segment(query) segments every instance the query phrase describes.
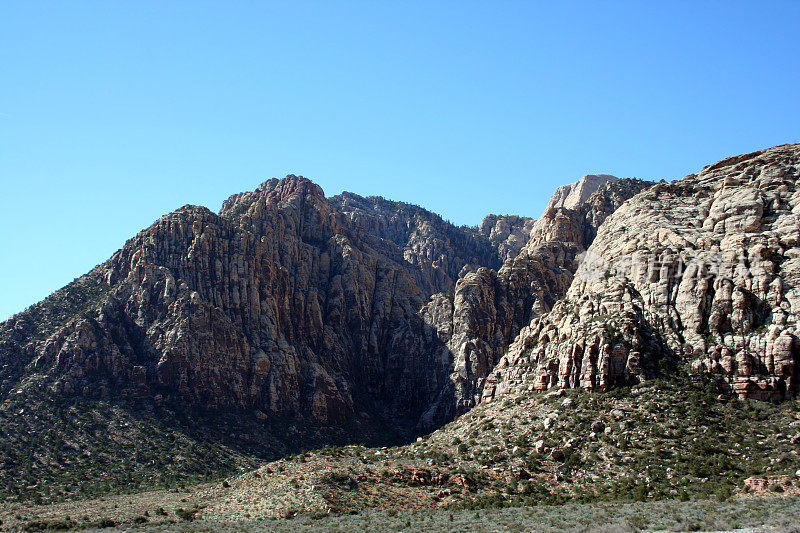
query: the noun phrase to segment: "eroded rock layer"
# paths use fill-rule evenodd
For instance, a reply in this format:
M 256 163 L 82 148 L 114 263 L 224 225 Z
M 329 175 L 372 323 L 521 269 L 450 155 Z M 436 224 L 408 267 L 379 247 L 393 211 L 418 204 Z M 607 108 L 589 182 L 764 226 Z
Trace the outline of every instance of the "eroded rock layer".
M 442 343 L 440 360 L 452 359 L 453 372 L 441 395 L 420 421 L 424 427 L 434 427 L 437 423 L 467 411 L 481 400 L 487 378 L 520 330 L 534 318 L 546 314 L 568 289 L 583 253 L 606 218 L 628 199 L 653 183 L 641 180 L 612 178 L 595 180 L 584 178 L 573 189 L 580 192 L 581 198 L 571 203 L 572 208 L 563 207 L 563 199 L 551 201 L 543 216 L 532 225 L 526 244 L 516 256 L 506 260 L 498 272 L 485 268 L 469 273 L 457 281 L 453 298 L 435 295 L 421 312 L 425 322 L 435 329 Z M 553 198 L 571 196 L 560 189 Z
M 4 393 L 24 393 L 26 387 L 45 386 L 55 394 L 137 398 L 219 410 L 247 411 L 260 416 L 296 417 L 324 424 L 341 424 L 351 418 L 389 421 L 393 426 L 411 428 L 439 393 L 451 370 L 450 361 L 435 358 L 440 341 L 418 313 L 432 292 L 451 288 L 460 271 L 483 264 L 499 264 L 499 256 L 489 241 L 469 229 L 455 227 L 419 207 L 348 195 L 342 200 L 328 201 L 319 187 L 303 177 L 267 181 L 254 191 L 231 196 L 217 215 L 202 207 L 187 206 L 163 217 L 129 241 L 111 259 L 62 292 L 79 294 L 73 307 L 47 322 L 42 319 L 68 299 L 57 295 L 2 324 L 0 350 Z
M 548 314 L 531 320 L 496 367 L 482 395 L 486 401 L 516 386 L 540 390 L 556 387 L 579 387 L 602 391 L 617 383 L 632 383 L 662 373 L 668 366 L 685 361 L 692 372 L 711 375 L 722 391 L 743 398 L 778 399 L 797 393 L 800 350 L 796 320 L 800 309 L 800 195 L 797 184 L 800 168 L 800 145 L 786 145 L 723 160 L 681 180 L 657 185 L 627 201 L 602 224 L 566 295 Z

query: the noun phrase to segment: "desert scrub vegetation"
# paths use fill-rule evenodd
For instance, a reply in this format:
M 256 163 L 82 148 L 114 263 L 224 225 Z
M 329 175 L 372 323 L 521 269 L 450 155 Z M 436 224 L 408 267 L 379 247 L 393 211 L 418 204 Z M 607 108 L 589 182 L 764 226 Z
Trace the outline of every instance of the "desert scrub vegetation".
M 214 442 L 199 440 L 170 422 L 163 414 L 151 411 L 127 409 L 114 403 L 73 399 L 42 393 L 35 402 L 9 399 L 0 407 L 0 498 L 13 501 L 30 501 L 36 504 L 90 497 L 104 494 L 131 492 L 154 488 L 174 488 L 200 482 L 214 480 L 258 464 L 258 460 L 247 458 Z
M 800 492 L 798 445 L 800 430 L 797 400 L 777 404 L 733 400 L 721 401 L 712 387 L 678 377 L 668 380 L 652 381 L 606 395 L 575 390 L 547 394 L 527 393 L 503 398 L 496 403 L 481 405 L 437 431 L 409 445 L 379 449 L 351 446 L 310 451 L 269 468 L 291 471 L 306 463 L 314 465 L 324 460 L 324 467 L 337 472 L 314 482 L 295 478 L 296 491 L 309 490 L 310 484 L 347 492 L 349 511 L 396 505 L 440 506 L 455 511 L 476 511 L 549 505 L 581 504 L 612 505 L 661 501 L 711 501 L 721 503 L 734 501 L 744 493 L 746 477 L 788 477 L 788 482 L 769 485 L 768 493 Z M 369 496 L 376 493 L 389 495 L 376 499 Z
M 358 445 L 333 446 L 297 452 L 270 463 L 259 462 L 251 451 L 222 447 L 214 440 L 182 431 L 176 421 L 159 422 L 156 411 L 131 411 L 110 403 L 42 399 L 42 407 L 7 400 L 0 412 L 0 487 L 8 501 L 42 503 L 105 494 L 139 492 L 147 488 L 164 487 L 206 495 L 208 483 L 193 489 L 192 483 L 215 480 L 228 503 L 211 499 L 193 526 L 213 518 L 215 501 L 237 516 L 255 519 L 301 515 L 325 516 L 378 509 L 441 508 L 456 513 L 571 505 L 619 506 L 665 502 L 711 502 L 715 505 L 735 504 L 743 494 L 746 477 L 787 477 L 785 482 L 768 484 L 765 494 L 790 496 L 800 490 L 799 459 L 800 423 L 797 399 L 777 404 L 753 401 L 719 400 L 714 389 L 691 380 L 675 379 L 649 382 L 607 394 L 574 390 L 519 394 L 479 406 L 448 425 L 407 445 L 375 448 Z M 151 512 L 150 527 L 158 518 L 160 504 L 138 510 Z M 186 503 L 171 507 L 170 519 L 176 519 L 175 508 L 191 509 Z M 248 471 L 221 482 L 221 474 Z
M 705 500 L 683 502 L 674 500 L 608 504 L 584 504 L 542 505 L 529 507 L 471 510 L 436 509 L 372 511 L 353 514 L 301 516 L 289 519 L 224 522 L 217 521 L 193 522 L 190 531 L 261 531 L 292 532 L 330 531 L 351 532 L 361 531 L 456 532 L 465 531 L 488 532 L 512 532 L 523 531 L 550 533 L 562 531 L 607 532 L 633 532 L 645 530 L 668 531 L 696 531 L 727 530 L 739 528 L 773 528 L 779 531 L 800 532 L 800 520 L 796 511 L 800 503 L 799 498 L 766 498 L 762 499 L 744 499 L 728 502 Z M 143 532 L 187 532 L 186 525 L 168 523 L 156 525 L 145 524 L 136 529 Z
M 24 373 L 25 367 L 30 361 L 33 351 L 27 349 L 28 345 L 45 339 L 59 328 L 63 326 L 73 317 L 89 311 L 99 305 L 111 289 L 102 277 L 102 270 L 100 266 L 50 295 L 42 301 L 31 306 L 0 324 L 0 399 L 7 395 L 12 387 Z
M 800 467 L 800 420 L 797 399 L 776 404 L 752 400 L 720 399 L 713 386 L 680 376 L 654 381 L 601 394 L 575 390 L 555 392 L 551 394 L 521 393 L 477 408 L 407 449 L 413 457 L 444 457 L 454 464 L 471 465 L 495 474 L 491 492 L 470 496 L 458 504 L 472 508 L 566 502 L 637 501 L 668 499 L 713 499 L 724 502 L 741 491 L 746 478 L 754 476 L 793 476 Z

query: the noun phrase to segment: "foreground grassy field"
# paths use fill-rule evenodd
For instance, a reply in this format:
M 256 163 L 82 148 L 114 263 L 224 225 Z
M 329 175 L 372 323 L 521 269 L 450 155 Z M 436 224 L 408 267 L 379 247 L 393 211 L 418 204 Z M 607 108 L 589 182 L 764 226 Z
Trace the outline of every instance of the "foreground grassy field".
M 157 525 L 142 524 L 131 530 L 146 533 L 192 533 L 217 531 L 230 532 L 269 531 L 281 532 L 330 531 L 346 532 L 367 531 L 394 531 L 417 532 L 439 531 L 514 532 L 559 532 L 564 531 L 581 532 L 698 531 L 800 532 L 800 497 L 771 497 L 740 499 L 724 502 L 705 500 L 684 502 L 671 500 L 645 502 L 592 504 L 571 504 L 476 510 L 444 510 L 370 511 L 355 515 L 342 515 L 314 518 L 306 516 L 290 519 L 225 522 L 218 521 L 169 523 Z

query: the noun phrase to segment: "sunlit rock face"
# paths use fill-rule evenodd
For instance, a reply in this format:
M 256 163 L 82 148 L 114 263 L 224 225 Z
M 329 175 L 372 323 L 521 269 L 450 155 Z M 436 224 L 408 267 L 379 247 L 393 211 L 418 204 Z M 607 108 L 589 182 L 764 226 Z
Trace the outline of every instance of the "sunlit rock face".
M 595 193 L 599 188 L 609 182 L 615 181 L 619 179 L 614 176 L 605 174 L 592 174 L 590 175 L 584 175 L 581 179 L 574 183 L 558 187 L 548 203 L 546 210 L 560 208 L 572 209 L 573 210 L 585 203 L 591 195 Z
M 540 219 L 531 224 L 527 234 L 527 241 L 516 256 L 507 259 L 497 272 L 485 268 L 465 275 L 457 282 L 452 300 L 441 295 L 433 298 L 423 310 L 423 319 L 434 328 L 444 345 L 442 352 L 453 361 L 453 372 L 440 397 L 422 417 L 421 424 L 426 427 L 434 426 L 436 422 L 467 411 L 481 400 L 486 386 L 494 387 L 490 374 L 522 328 L 536 318 L 548 313 L 558 300 L 565 295 L 586 249 L 607 217 L 637 193 L 654 184 L 644 180 L 586 176 L 575 184 L 559 188 Z
M 658 184 L 633 197 L 603 222 L 564 298 L 548 313 L 529 321 L 487 381 L 482 397 L 488 401 L 505 391 L 520 387 L 541 390 L 557 387 L 577 387 L 603 391 L 616 384 L 639 381 L 664 372 L 675 363 L 685 362 L 693 373 L 711 375 L 723 392 L 742 398 L 779 399 L 797 393 L 799 345 L 796 319 L 800 310 L 800 193 L 796 187 L 800 165 L 800 145 L 787 145 L 723 160 L 679 181 Z
M 794 144 L 727 159 L 672 184 L 592 175 L 558 190 L 539 219 L 488 215 L 479 228 L 456 227 L 418 206 L 347 193 L 327 199 L 320 187 L 300 176 L 269 180 L 253 191 L 230 196 L 218 214 L 190 205 L 166 215 L 128 241 L 113 257 L 44 301 L 0 324 L 0 395 L 23 397 L 34 388 L 58 395 L 116 399 L 252 416 L 265 420 L 354 428 L 353 439 L 367 426 L 377 433 L 390 430 L 407 436 L 434 428 L 477 405 L 514 389 L 584 388 L 595 392 L 660 376 L 679 367 L 713 379 L 725 395 L 776 400 L 798 392 L 797 314 L 800 303 L 800 194 L 797 189 L 800 147 Z

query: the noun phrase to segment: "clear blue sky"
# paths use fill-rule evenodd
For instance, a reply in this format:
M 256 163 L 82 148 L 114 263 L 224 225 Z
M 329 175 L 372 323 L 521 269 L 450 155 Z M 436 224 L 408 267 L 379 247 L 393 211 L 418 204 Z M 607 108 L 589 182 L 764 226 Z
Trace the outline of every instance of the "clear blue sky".
M 0 6 L 0 320 L 38 300 L 109 257 L 127 239 L 165 213 L 189 202 L 217 210 L 228 194 L 252 189 L 263 180 L 295 172 L 314 179 L 330 196 L 345 190 L 417 203 L 459 224 L 476 225 L 487 212 L 538 216 L 554 188 L 590 172 L 674 180 L 726 156 L 800 139 L 800 2 L 501 2 L 350 2 L 4 1 Z

